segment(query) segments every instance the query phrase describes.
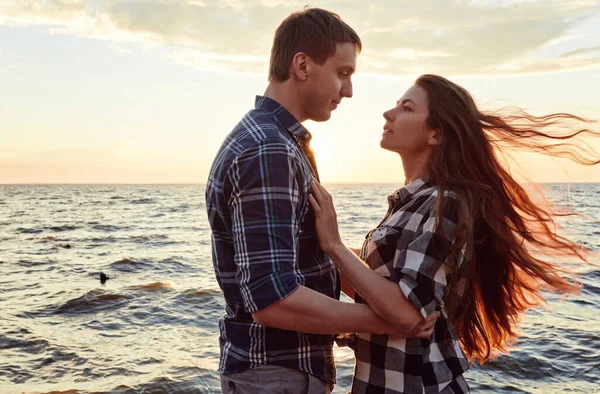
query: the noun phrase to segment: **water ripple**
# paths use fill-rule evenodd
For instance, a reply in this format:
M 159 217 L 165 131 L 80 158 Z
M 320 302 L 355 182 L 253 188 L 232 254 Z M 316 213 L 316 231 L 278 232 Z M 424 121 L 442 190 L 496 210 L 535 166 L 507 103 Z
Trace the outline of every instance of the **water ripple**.
M 59 185 L 55 186 L 0 186 L 0 249 L 0 391 L 51 393 L 136 393 L 140 392 L 219 393 L 220 385 L 217 369 L 219 361 L 218 320 L 225 312 L 223 295 L 214 277 L 210 246 L 211 242 L 204 201 L 204 187 L 196 185 L 157 186 L 147 185 Z M 519 330 L 522 334 L 512 351 L 483 366 L 474 365 L 466 375 L 473 392 L 518 393 L 598 392 L 597 383 L 600 379 L 600 314 L 600 269 L 592 265 L 581 268 L 582 294 L 562 300 L 555 295 L 548 294 L 549 308 L 530 311 Z M 329 188 L 337 204 L 343 239 L 352 247 L 360 246 L 368 230 L 379 222 L 387 206 L 387 195 L 397 190 L 397 185 L 334 185 Z M 580 213 L 582 218 L 571 218 L 560 223 L 572 237 L 592 250 L 600 251 L 600 185 L 572 185 L 569 195 L 567 185 L 548 185 L 548 199 L 557 206 Z M 354 362 L 351 350 L 335 348 L 339 380 L 334 393 L 346 393 L 351 385 Z M 103 284 L 99 280 L 101 271 L 111 278 Z

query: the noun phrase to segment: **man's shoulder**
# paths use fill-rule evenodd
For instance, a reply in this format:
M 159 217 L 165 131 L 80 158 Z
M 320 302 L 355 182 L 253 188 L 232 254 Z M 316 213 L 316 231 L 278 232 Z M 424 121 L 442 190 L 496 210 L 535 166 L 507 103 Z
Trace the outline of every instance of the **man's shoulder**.
M 211 172 L 214 176 L 224 176 L 225 172 L 229 169 L 232 163 L 245 154 L 255 154 L 259 152 L 266 153 L 270 147 L 280 153 L 284 148 L 290 155 L 299 156 L 294 147 L 295 143 L 292 138 L 278 121 L 274 114 L 260 109 L 254 109 L 246 113 L 243 117 L 224 140 L 214 160 Z
M 269 112 L 259 109 L 253 109 L 246 114 L 235 127 L 230 134 L 228 139 L 235 140 L 244 150 L 256 145 L 261 142 L 267 142 L 269 141 L 287 143 L 291 141 L 285 130 L 278 121 L 275 115 Z

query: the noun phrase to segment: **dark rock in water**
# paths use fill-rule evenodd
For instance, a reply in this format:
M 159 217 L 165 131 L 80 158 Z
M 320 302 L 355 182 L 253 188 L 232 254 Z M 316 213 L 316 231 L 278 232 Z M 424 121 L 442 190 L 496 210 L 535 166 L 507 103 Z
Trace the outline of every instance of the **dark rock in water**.
M 68 249 L 72 248 L 71 247 L 71 245 L 69 244 L 65 244 L 67 245 L 63 245 L 62 247 Z
M 106 274 L 102 273 L 101 272 L 100 277 L 101 284 L 105 284 L 105 282 L 109 279 L 111 279 Z

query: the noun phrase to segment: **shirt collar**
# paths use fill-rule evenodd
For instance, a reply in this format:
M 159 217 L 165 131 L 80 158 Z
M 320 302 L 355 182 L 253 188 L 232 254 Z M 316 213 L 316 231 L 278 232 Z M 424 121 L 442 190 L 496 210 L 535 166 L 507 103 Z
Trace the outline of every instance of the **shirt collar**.
M 429 174 L 415 180 L 401 188 L 393 194 L 388 197 L 389 203 L 402 202 L 406 201 L 422 190 L 430 188 L 434 186 L 433 178 Z
M 289 111 L 276 101 L 268 97 L 257 95 L 255 101 L 255 108 L 257 109 L 266 111 L 272 113 L 283 127 L 295 136 L 303 141 L 303 143 L 308 144 L 312 138 L 311 134 Z

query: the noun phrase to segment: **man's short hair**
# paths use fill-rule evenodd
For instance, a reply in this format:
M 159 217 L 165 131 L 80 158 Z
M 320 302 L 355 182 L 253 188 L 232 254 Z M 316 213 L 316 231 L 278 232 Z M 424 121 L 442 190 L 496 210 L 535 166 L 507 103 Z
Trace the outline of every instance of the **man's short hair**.
M 327 59 L 335 54 L 337 44 L 349 42 L 354 44 L 359 53 L 362 48 L 362 43 L 356 32 L 335 13 L 319 8 L 308 8 L 291 14 L 280 24 L 275 33 L 274 41 L 271 52 L 269 75 L 269 81 L 274 79 L 281 82 L 286 81 L 289 77 L 289 69 L 296 54 L 302 51 L 315 62 L 320 65 L 324 64 Z

